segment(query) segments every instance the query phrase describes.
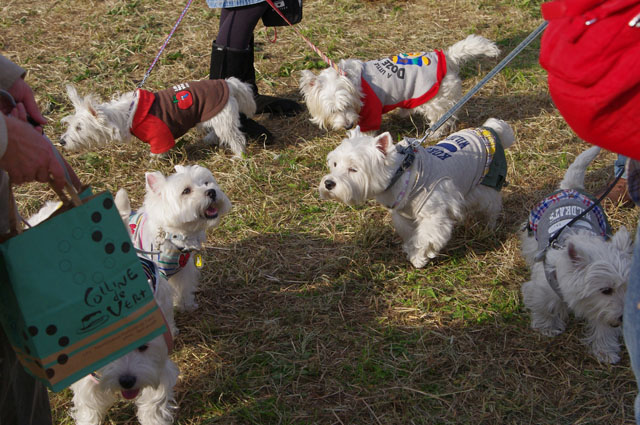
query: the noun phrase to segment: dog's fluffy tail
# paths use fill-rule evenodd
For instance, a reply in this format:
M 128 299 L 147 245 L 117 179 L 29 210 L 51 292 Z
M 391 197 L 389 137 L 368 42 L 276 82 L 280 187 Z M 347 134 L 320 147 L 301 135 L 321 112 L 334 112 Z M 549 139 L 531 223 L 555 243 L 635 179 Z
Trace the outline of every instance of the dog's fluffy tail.
M 468 61 L 474 59 L 481 57 L 489 57 L 494 58 L 498 56 L 500 51 L 495 43 L 479 35 L 472 34 L 463 40 L 459 41 L 446 49 L 445 54 L 450 62 L 452 61 L 455 65 L 459 66 Z
M 579 154 L 566 171 L 563 179 L 560 184 L 559 188 L 563 190 L 570 189 L 584 189 L 584 182 L 586 170 L 590 163 L 593 161 L 600 151 L 600 147 L 594 146 Z
M 501 144 L 504 149 L 507 149 L 515 143 L 515 134 L 511 126 L 505 121 L 495 118 L 490 118 L 483 123 L 483 127 L 488 127 L 495 131 L 499 138 Z
M 230 92 L 230 96 L 233 96 L 236 100 L 238 104 L 239 112 L 250 118 L 254 116 L 256 111 L 256 106 L 253 89 L 248 83 L 243 82 L 237 78 L 233 77 L 230 77 L 224 80 L 227 82 Z
M 123 221 L 128 224 L 131 211 L 131 207 L 129 198 L 126 190 L 124 188 L 117 191 L 115 198 L 115 203 L 119 213 Z

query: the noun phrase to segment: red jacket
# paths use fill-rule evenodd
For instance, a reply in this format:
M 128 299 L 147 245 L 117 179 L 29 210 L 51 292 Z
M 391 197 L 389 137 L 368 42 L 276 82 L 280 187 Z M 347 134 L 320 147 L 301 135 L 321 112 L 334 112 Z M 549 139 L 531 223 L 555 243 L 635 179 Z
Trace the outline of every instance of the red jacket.
M 640 133 L 638 129 L 640 121 L 640 0 L 557 0 L 542 5 L 542 14 L 549 24 L 541 40 L 540 65 L 548 71 L 548 83 L 551 96 L 557 108 L 578 136 L 588 142 L 635 159 L 640 159 Z

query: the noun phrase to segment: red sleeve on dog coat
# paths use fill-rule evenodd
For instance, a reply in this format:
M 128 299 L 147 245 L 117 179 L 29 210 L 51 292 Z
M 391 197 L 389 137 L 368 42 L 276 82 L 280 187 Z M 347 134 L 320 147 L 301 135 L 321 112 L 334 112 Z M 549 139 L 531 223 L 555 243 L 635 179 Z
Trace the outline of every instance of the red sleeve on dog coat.
M 150 144 L 150 149 L 151 153 L 158 154 L 166 152 L 172 148 L 175 144 L 175 140 L 170 130 L 166 124 L 157 117 L 149 114 L 149 110 L 154 102 L 155 98 L 154 94 L 145 90 L 139 89 L 137 94 L 139 98 L 138 103 L 130 131 L 135 136 L 142 141 Z
M 390 58 L 367 62 L 361 78 L 361 86 L 364 97 L 362 98 L 363 106 L 360 112 L 359 124 L 362 132 L 380 129 L 381 115 L 397 108 L 412 109 L 425 103 L 435 96 L 438 92 L 441 82 L 447 72 L 446 59 L 444 53 L 438 49 L 433 52 L 407 55 L 398 55 Z M 378 95 L 365 76 L 373 80 L 378 91 Z M 381 100 L 380 96 L 387 97 Z

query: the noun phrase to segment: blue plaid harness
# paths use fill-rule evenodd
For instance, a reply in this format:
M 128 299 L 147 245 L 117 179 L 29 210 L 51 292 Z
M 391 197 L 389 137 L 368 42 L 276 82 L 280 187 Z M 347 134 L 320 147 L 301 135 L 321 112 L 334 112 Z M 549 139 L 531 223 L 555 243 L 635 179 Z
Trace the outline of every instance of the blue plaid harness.
M 549 248 L 557 249 L 562 248 L 567 236 L 572 233 L 573 229 L 584 229 L 602 237 L 606 240 L 612 235 L 610 226 L 603 209 L 591 196 L 584 192 L 574 189 L 558 190 L 549 195 L 532 209 L 526 228 L 530 234 L 534 236 L 538 242 L 538 252 L 534 261 L 543 261 L 545 273 L 548 283 L 561 299 L 563 299 L 557 280 L 555 270 L 546 263 L 546 253 Z M 592 209 L 576 220 L 576 218 L 590 208 Z
M 143 213 L 132 211 L 129 217 L 129 230 L 132 236 L 132 240 L 135 248 L 142 251 L 144 256 L 155 262 L 160 273 L 167 278 L 173 276 L 185 267 L 190 259 L 190 252 L 182 251 L 172 243 L 164 244 L 154 247 L 153 241 L 149 247 L 143 246 L 142 230 L 147 216 Z M 170 242 L 171 238 L 166 238 Z M 160 251 L 154 251 L 154 248 Z

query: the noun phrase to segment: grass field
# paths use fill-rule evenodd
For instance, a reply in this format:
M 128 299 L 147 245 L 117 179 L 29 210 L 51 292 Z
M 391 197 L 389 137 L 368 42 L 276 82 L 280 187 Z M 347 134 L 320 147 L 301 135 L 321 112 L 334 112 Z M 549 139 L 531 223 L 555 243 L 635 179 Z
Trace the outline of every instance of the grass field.
M 518 291 L 529 274 L 519 253 L 516 233 L 535 202 L 555 188 L 573 157 L 587 147 L 566 125 L 549 99 L 545 73 L 538 64 L 538 39 L 462 108 L 460 127 L 477 126 L 491 115 L 508 121 L 516 129 L 518 143 L 507 151 L 510 185 L 504 189 L 504 211 L 495 232 L 472 222 L 457 228 L 455 235 L 440 257 L 422 269 L 414 269 L 406 259 L 386 211 L 372 202 L 355 209 L 318 199 L 317 184 L 326 172 L 325 157 L 342 139 L 343 132 L 323 132 L 310 123 L 307 112 L 293 118 L 258 117 L 277 137 L 276 144 L 266 147 L 250 141 L 246 160 L 232 160 L 230 153 L 204 147 L 190 132 L 166 162 L 150 163 L 147 145 L 137 142 L 66 156 L 84 181 L 98 190 L 127 188 L 135 208 L 142 202 L 145 171 L 159 170 L 170 174 L 174 164 L 198 163 L 210 168 L 235 206 L 220 227 L 210 232 L 203 254 L 205 263 L 197 312 L 176 315 L 180 333 L 172 356 L 182 372 L 177 388 L 177 425 L 231 424 L 632 424 L 635 387 L 626 350 L 619 365 L 598 364 L 581 343 L 582 323 L 572 319 L 565 333 L 551 340 L 532 331 Z M 0 51 L 29 70 L 28 79 L 50 124 L 46 132 L 54 141 L 65 131 L 59 120 L 72 111 L 64 85 L 73 83 L 81 94 L 92 92 L 104 98 L 136 87 L 187 1 L 151 0 L 61 0 L 46 2 L 15 0 L 0 5 Z M 334 60 L 351 57 L 373 59 L 399 52 L 443 48 L 474 32 L 496 41 L 505 55 L 541 23 L 539 1 L 519 0 L 394 1 L 306 0 L 300 30 Z M 156 90 L 177 82 L 208 77 L 210 44 L 217 33 L 219 10 L 208 9 L 203 1 L 195 1 L 144 87 Z M 323 63 L 290 28 L 279 28 L 276 43 L 268 42 L 274 35 L 259 24 L 256 30 L 256 68 L 261 92 L 298 99 L 299 70 L 323 68 Z M 22 213 L 32 213 L 53 195 L 43 185 L 26 185 L 16 191 Z M 595 192 L 613 175 L 613 153 L 602 153 L 590 169 L 586 186 Z M 426 123 L 388 115 L 382 125 L 397 138 L 422 135 Z M 635 229 L 637 212 L 606 203 L 612 227 Z M 465 91 L 474 86 L 498 61 L 468 64 L 462 71 Z M 69 424 L 70 391 L 51 395 L 56 423 Z M 109 412 L 108 424 L 136 424 L 132 404 L 121 402 Z

